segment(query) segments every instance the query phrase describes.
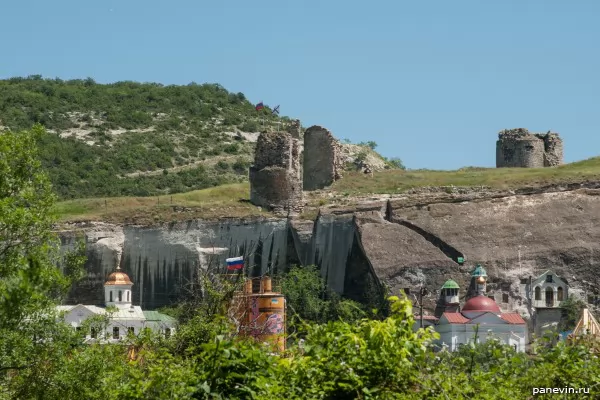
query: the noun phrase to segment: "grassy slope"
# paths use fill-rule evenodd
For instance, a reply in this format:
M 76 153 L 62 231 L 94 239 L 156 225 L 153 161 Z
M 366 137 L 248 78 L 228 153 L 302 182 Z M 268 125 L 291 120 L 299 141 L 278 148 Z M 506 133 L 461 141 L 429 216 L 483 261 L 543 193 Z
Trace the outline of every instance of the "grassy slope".
M 148 224 L 195 218 L 211 218 L 268 216 L 269 214 L 248 202 L 249 194 L 249 187 L 247 183 L 222 186 L 175 195 L 171 196 L 151 197 L 132 197 L 97 199 L 82 199 L 58 203 L 57 211 L 62 221 L 87 220 L 101 220 L 109 222 L 135 222 L 141 224 Z M 334 193 L 343 197 L 363 195 L 375 193 L 400 193 L 410 188 L 426 186 L 489 186 L 495 188 L 511 188 L 573 182 L 600 178 L 600 156 L 586 160 L 554 168 L 536 169 L 515 168 L 511 169 L 467 169 L 455 171 L 405 171 L 393 170 L 377 172 L 371 177 L 356 173 L 348 173 L 331 187 Z M 326 200 L 311 196 L 312 207 L 325 204 Z M 182 212 L 174 212 L 172 205 L 190 208 Z M 309 210 L 306 215 L 315 216 Z
M 93 220 L 118 223 L 123 222 L 144 225 L 163 222 L 169 222 L 193 218 L 199 218 L 212 219 L 216 218 L 268 216 L 269 214 L 248 202 L 249 187 L 248 183 L 237 183 L 184 193 L 151 197 L 123 197 L 78 199 L 59 202 L 56 207 L 56 211 L 60 220 L 65 222 Z
M 247 180 L 247 168 L 251 161 L 254 146 L 242 134 L 234 138 L 235 132 L 256 132 L 265 127 L 273 127 L 289 119 L 273 116 L 268 107 L 258 112 L 242 93 L 231 93 L 216 84 L 192 84 L 184 86 L 167 86 L 151 83 L 121 82 L 106 85 L 96 84 L 92 79 L 67 81 L 43 79 L 37 76 L 26 78 L 13 78 L 0 81 L 0 125 L 14 130 L 27 129 L 35 123 L 41 123 L 50 131 L 39 143 L 41 158 L 61 199 L 110 196 L 142 196 L 182 192 Z
M 400 193 L 411 188 L 427 186 L 487 186 L 495 188 L 512 188 L 526 186 L 540 186 L 548 184 L 581 181 L 589 179 L 600 179 L 600 156 L 586 160 L 563 165 L 559 167 L 549 168 L 468 168 L 455 171 L 434 171 L 426 170 L 404 171 L 391 170 L 377 173 L 372 177 L 354 173 L 347 174 L 345 178 L 337 182 L 332 186 L 334 191 L 351 195 L 357 195 L 371 193 Z

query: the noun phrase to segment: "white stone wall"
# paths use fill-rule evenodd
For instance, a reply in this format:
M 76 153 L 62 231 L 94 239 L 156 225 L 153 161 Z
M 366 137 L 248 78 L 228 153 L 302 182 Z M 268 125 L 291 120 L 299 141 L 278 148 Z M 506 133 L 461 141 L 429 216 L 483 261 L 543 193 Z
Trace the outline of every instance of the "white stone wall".
M 517 351 L 524 352 L 527 340 L 527 330 L 526 325 L 481 323 L 478 328 L 477 339 L 479 343 L 483 343 L 489 339 L 496 339 L 505 344 L 515 346 Z M 440 333 L 440 339 L 436 342 L 440 346 L 446 345 L 450 351 L 458 350 L 459 346 L 468 344 L 474 342 L 476 324 L 440 324 L 435 326 L 436 332 Z

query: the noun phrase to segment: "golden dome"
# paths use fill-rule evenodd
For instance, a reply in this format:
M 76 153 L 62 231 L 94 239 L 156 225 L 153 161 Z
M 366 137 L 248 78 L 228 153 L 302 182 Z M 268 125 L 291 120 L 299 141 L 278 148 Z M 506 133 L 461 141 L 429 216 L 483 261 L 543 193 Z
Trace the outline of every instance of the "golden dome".
M 126 273 L 120 271 L 120 268 L 117 268 L 117 271 L 114 272 L 109 275 L 106 282 L 105 281 L 105 286 L 108 285 L 133 285 L 133 284 L 129 277 Z

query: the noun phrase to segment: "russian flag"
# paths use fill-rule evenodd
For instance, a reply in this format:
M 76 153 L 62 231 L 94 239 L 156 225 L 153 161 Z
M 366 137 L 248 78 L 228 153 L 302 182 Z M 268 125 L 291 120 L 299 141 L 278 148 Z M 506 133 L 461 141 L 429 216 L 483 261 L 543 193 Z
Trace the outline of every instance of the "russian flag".
M 264 105 L 262 101 L 261 102 L 257 104 L 255 108 L 257 111 L 263 109 L 264 107 Z
M 239 256 L 241 257 L 228 258 L 226 259 L 227 267 L 228 270 L 238 270 L 242 268 L 243 268 L 244 261 L 243 260 L 243 256 Z

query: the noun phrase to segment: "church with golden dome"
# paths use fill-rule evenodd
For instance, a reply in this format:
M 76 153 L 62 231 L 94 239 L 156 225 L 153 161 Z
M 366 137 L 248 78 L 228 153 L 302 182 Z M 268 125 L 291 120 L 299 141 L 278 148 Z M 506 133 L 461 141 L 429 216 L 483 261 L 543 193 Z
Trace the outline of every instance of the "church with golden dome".
M 143 311 L 140 306 L 132 305 L 132 290 L 133 283 L 127 274 L 118 267 L 107 278 L 104 284 L 105 306 L 89 305 L 62 305 L 57 307 L 61 313 L 66 323 L 81 332 L 87 342 L 101 342 L 105 343 L 118 342 L 124 339 L 129 335 L 138 335 L 142 330 L 147 328 L 169 337 L 174 332 L 176 319 L 156 311 Z M 102 316 L 105 324 L 85 324 L 86 320 L 97 316 Z
M 471 274 L 471 278 L 463 307 L 460 306 L 459 297 L 459 287 L 457 283 L 451 280 L 447 281 L 442 288 L 435 312 L 437 320 L 434 326 L 436 331 L 440 334 L 439 345 L 452 351 L 457 350 L 460 346 L 472 343 L 482 343 L 489 339 L 494 338 L 505 344 L 513 346 L 516 351 L 524 352 L 527 341 L 527 324 L 519 314 L 514 312 L 503 312 L 491 295 L 487 297 L 486 292 L 487 273 L 481 265 L 477 265 Z

